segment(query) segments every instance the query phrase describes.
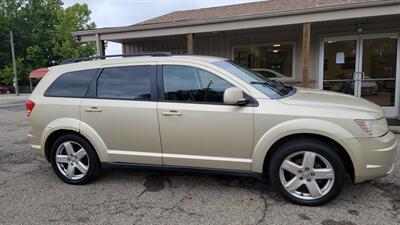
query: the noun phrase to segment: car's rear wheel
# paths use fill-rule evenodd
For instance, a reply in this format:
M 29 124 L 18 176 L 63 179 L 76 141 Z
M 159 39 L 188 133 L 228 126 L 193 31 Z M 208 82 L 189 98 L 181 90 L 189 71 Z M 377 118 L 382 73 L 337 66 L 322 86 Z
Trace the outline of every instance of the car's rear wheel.
M 78 135 L 72 134 L 68 134 L 58 138 L 52 146 L 51 151 L 51 160 L 52 166 L 56 174 L 60 178 L 65 182 L 71 184 L 83 184 L 88 182 L 96 176 L 100 168 L 100 164 L 96 152 L 87 140 Z
M 287 142 L 279 147 L 274 153 L 270 161 L 269 168 L 269 179 L 274 188 L 285 198 L 291 202 L 302 205 L 313 206 L 322 205 L 331 201 L 339 194 L 343 187 L 344 183 L 345 170 L 343 163 L 340 158 L 332 147 L 324 142 L 312 139 L 301 139 Z

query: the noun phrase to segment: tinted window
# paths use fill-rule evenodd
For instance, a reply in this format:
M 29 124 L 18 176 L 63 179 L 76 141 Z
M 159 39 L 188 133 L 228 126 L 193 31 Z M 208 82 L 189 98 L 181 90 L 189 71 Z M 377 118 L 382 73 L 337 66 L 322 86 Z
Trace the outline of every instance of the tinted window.
M 222 103 L 223 99 L 224 90 L 233 86 L 223 79 L 207 71 L 198 68 L 187 66 L 167 65 L 163 67 L 163 77 L 164 83 L 165 99 L 171 101 L 199 102 Z
M 128 66 L 130 67 L 125 67 L 105 68 L 100 76 L 98 80 L 97 87 L 97 97 L 100 98 L 123 99 L 134 100 L 147 100 L 151 98 L 151 88 L 152 66 Z
M 95 74 L 98 69 L 93 69 L 89 70 L 85 70 L 70 72 L 63 74 L 56 79 L 50 86 L 46 91 L 44 95 L 54 97 L 84 97 L 86 93 L 90 83 Z

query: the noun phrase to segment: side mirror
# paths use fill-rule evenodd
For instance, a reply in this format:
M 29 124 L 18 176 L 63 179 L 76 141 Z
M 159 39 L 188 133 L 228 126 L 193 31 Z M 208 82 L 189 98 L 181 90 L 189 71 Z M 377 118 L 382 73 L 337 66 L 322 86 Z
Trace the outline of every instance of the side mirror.
M 229 88 L 224 91 L 224 95 L 223 100 L 224 100 L 224 104 L 231 105 L 246 105 L 248 101 L 249 100 L 245 99 L 243 93 L 239 88 L 235 87 L 230 87 L 232 88 Z

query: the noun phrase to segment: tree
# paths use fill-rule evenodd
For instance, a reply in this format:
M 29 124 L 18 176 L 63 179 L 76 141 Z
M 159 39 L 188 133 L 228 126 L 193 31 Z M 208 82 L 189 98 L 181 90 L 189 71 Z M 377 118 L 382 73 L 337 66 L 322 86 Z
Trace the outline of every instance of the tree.
M 30 71 L 42 67 L 47 67 L 66 59 L 71 58 L 93 56 L 96 52 L 95 43 L 80 43 L 70 33 L 77 30 L 92 29 L 96 27 L 95 23 L 89 21 L 91 12 L 86 4 L 76 4 L 65 9 L 62 6 L 62 0 L 0 0 L 0 40 L 7 40 L 0 42 L 0 82 L 8 85 L 12 85 L 12 62 L 10 50 L 9 35 L 9 31 L 12 30 L 14 35 L 14 43 L 17 61 L 17 67 L 20 84 L 28 84 L 28 76 Z
M 75 38 L 70 34 L 74 31 L 81 30 L 92 29 L 96 28 L 95 22 L 90 23 L 90 16 L 91 12 L 86 4 L 76 4 L 60 12 L 58 16 L 60 22 L 55 26 L 56 40 L 53 46 L 53 51 L 55 54 L 55 58 L 58 62 L 66 58 L 75 58 L 83 56 L 90 56 L 96 54 L 95 47 L 95 43 L 84 43 L 84 44 L 77 42 Z
M 8 0 L 6 1 L 2 0 L 0 3 L 0 40 L 5 40 L 0 42 L 0 69 L 7 65 L 11 63 L 12 59 L 11 60 L 10 43 L 6 40 L 10 40 L 9 35 L 10 30 L 13 29 L 14 35 L 18 35 L 19 31 L 20 30 L 14 29 L 13 25 L 17 26 L 22 23 L 22 18 L 20 15 L 21 9 L 22 3 L 23 5 L 23 0 Z M 22 46 L 19 45 L 19 43 L 14 43 L 18 50 L 21 49 Z M 16 54 L 21 55 L 23 51 L 17 51 Z M 20 25 L 19 28 L 23 28 Z

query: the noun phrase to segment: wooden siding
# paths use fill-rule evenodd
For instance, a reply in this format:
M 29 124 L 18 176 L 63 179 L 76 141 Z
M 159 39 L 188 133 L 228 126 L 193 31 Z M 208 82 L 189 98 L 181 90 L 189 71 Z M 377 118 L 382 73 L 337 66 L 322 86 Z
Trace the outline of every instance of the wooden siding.
M 175 37 L 171 37 L 160 39 L 153 39 L 137 40 L 126 43 L 123 44 L 123 54 L 136 53 L 140 52 L 161 51 L 169 51 L 179 53 L 186 53 L 186 36 L 177 36 Z
M 194 34 L 194 54 L 199 55 L 208 55 L 221 57 L 229 59 L 233 59 L 233 48 L 237 46 L 256 45 L 287 42 L 294 43 L 294 64 L 293 70 L 294 74 L 300 74 L 300 57 L 299 57 L 302 33 L 302 25 L 296 25 L 292 26 L 271 28 L 264 28 L 253 30 L 246 30 L 231 32 L 223 32 L 203 34 Z M 123 53 L 126 54 L 147 51 L 168 51 L 186 53 L 186 36 L 179 36 L 177 37 L 172 37 L 140 40 L 126 43 L 123 44 Z M 301 80 L 301 77 L 295 77 L 296 80 Z

